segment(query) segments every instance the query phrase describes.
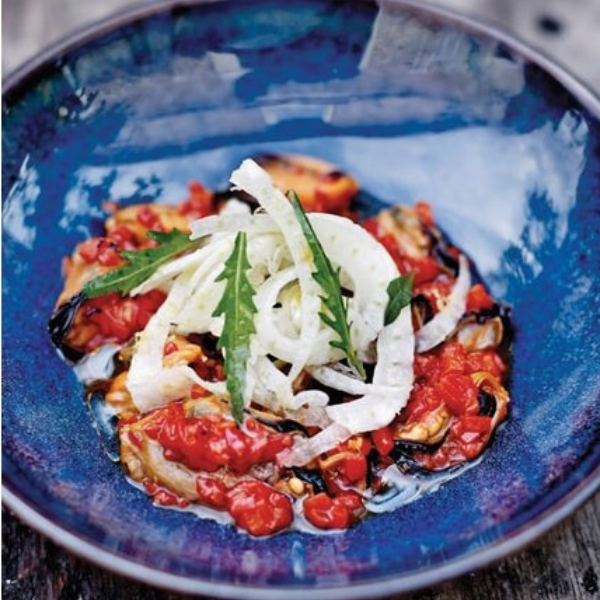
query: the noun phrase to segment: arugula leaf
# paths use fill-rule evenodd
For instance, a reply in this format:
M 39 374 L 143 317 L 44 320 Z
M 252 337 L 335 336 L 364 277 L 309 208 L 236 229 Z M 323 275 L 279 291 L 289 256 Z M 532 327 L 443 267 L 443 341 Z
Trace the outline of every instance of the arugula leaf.
M 411 301 L 414 276 L 411 274 L 407 276 L 400 276 L 394 279 L 388 284 L 387 293 L 389 298 L 385 313 L 384 322 L 386 326 L 395 321 L 402 309 L 409 305 Z
M 188 235 L 176 229 L 166 233 L 151 231 L 147 232 L 147 237 L 159 243 L 158 246 L 137 251 L 124 251 L 120 253 L 121 257 L 129 261 L 128 263 L 94 279 L 85 284 L 82 290 L 85 297 L 92 298 L 113 292 L 118 292 L 125 295 L 149 278 L 161 265 L 167 263 L 180 254 L 198 246 L 201 240 L 190 240 Z
M 247 234 L 241 231 L 237 235 L 232 253 L 225 263 L 224 269 L 215 281 L 227 281 L 226 286 L 222 297 L 212 316 L 217 317 L 224 314 L 225 318 L 223 330 L 218 342 L 218 349 L 224 349 L 225 363 L 226 385 L 230 395 L 233 415 L 238 424 L 243 420 L 244 399 L 243 395 L 246 382 L 246 373 L 247 363 L 250 356 L 250 338 L 256 331 L 254 320 L 254 316 L 257 311 L 253 298 L 255 292 L 246 275 L 250 265 L 247 255 Z
M 316 270 L 312 274 L 324 293 L 320 298 L 328 312 L 320 312 L 319 315 L 322 321 L 338 335 L 339 339 L 330 341 L 331 346 L 340 349 L 345 353 L 350 365 L 363 380 L 366 375 L 363 365 L 357 356 L 352 344 L 348 319 L 348 306 L 343 296 L 340 280 L 340 270 L 335 271 L 324 250 L 311 224 L 304 211 L 297 195 L 294 191 L 289 191 L 288 195 L 305 237 L 311 250 Z

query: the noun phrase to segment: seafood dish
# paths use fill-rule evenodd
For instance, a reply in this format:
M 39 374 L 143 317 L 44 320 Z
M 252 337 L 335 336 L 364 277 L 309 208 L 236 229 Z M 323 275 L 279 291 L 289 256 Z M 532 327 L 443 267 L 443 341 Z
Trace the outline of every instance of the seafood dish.
M 63 262 L 64 287 L 48 326 L 53 343 L 81 380 L 98 429 L 128 478 L 158 506 L 190 511 L 260 537 L 296 528 L 314 533 L 344 530 L 372 514 L 398 509 L 475 465 L 508 413 L 511 330 L 509 307 L 495 300 L 479 277 L 472 261 L 437 228 L 429 203 L 382 205 L 378 212 L 365 212 L 357 179 L 320 159 L 297 155 L 264 155 L 246 160 L 231 175 L 231 189 L 213 192 L 197 181 L 189 184 L 189 197 L 180 204 L 103 205 L 107 216 L 103 235 L 82 241 Z

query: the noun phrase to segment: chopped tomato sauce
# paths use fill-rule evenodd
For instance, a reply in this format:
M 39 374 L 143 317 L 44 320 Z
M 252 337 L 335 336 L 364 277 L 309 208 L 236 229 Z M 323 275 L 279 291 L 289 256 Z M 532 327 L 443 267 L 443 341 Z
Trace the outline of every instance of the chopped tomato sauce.
M 191 387 L 190 395 L 192 399 L 197 399 L 210 396 L 211 394 L 212 393 L 201 386 L 196 384 Z
M 214 414 L 197 417 L 187 417 L 181 403 L 173 403 L 155 411 L 152 418 L 145 423 L 144 430 L 149 437 L 158 441 L 163 448 L 167 459 L 180 462 L 191 469 L 213 472 L 222 467 L 227 467 L 235 474 L 247 474 L 253 466 L 273 461 L 278 453 L 292 445 L 292 437 L 288 434 L 272 433 L 251 418 L 246 421 L 246 432 L 239 428 L 233 420 Z
M 86 352 L 91 352 L 102 345 L 108 343 L 115 343 L 122 344 L 132 338 L 134 334 L 144 329 L 152 316 L 164 302 L 166 296 L 162 291 L 155 290 L 135 297 L 123 297 L 116 293 L 108 294 L 87 300 L 82 303 L 75 320 L 75 326 L 67 339 L 73 347 L 80 348 Z
M 469 312 L 477 312 L 482 309 L 489 309 L 495 305 L 495 301 L 490 297 L 485 288 L 480 282 L 471 287 L 468 293 L 466 311 Z
M 239 527 L 256 536 L 263 536 L 272 534 L 287 528 L 291 525 L 294 515 L 291 501 L 289 497 L 263 482 L 259 481 L 244 481 L 237 484 L 226 495 L 227 509 Z
M 431 205 L 427 202 L 423 201 L 419 201 L 415 203 L 414 209 L 418 217 L 423 223 L 429 227 L 433 227 L 434 225 L 433 211 Z
M 227 488 L 222 482 L 216 479 L 207 477 L 199 476 L 196 480 L 196 488 L 199 498 L 199 502 L 212 508 L 223 510 L 227 507 L 227 501 L 226 497 L 227 493 Z
M 191 181 L 188 187 L 189 191 L 188 199 L 181 204 L 179 208 L 179 213 L 191 220 L 202 218 L 216 213 L 216 207 L 213 193 L 197 181 Z
M 149 207 L 145 206 L 138 211 L 137 215 L 137 219 L 143 226 L 149 230 L 156 231 L 163 231 L 163 227 L 160 220 L 159 216 Z
M 346 480 L 350 483 L 358 482 L 366 477 L 367 471 L 367 462 L 365 456 L 358 454 L 353 454 L 348 457 L 345 460 L 342 467 L 342 472 Z
M 373 446 L 367 436 L 361 435 L 356 435 L 326 453 L 328 457 L 321 461 L 320 466 L 328 491 L 334 495 L 341 493 L 349 486 L 364 486 L 368 470 L 367 456 Z
M 451 372 L 442 376 L 437 382 L 434 387 L 435 392 L 443 401 L 453 414 L 457 415 L 470 414 L 477 414 L 479 407 L 477 399 L 478 394 L 478 390 L 470 377 L 459 373 Z
M 178 350 L 178 346 L 174 342 L 170 341 L 164 345 L 163 353 L 165 357 L 177 351 Z
M 465 370 L 469 373 L 473 373 L 482 371 L 491 373 L 494 377 L 500 377 L 506 372 L 506 366 L 500 356 L 493 350 L 484 350 L 482 351 L 475 351 L 468 354 L 465 361 Z
M 125 261 L 120 257 L 120 253 L 126 250 L 135 250 L 140 249 L 140 245 L 137 240 L 135 233 L 126 226 L 121 225 L 103 237 L 94 237 L 87 240 L 78 245 L 77 252 L 84 261 L 89 264 L 98 263 L 103 266 L 113 268 L 122 265 Z
M 340 494 L 333 498 L 325 493 L 320 493 L 306 499 L 303 506 L 305 516 L 310 523 L 321 529 L 344 529 L 348 527 L 358 519 L 364 511 L 362 499 L 358 493 L 349 491 Z
M 181 497 L 162 487 L 151 481 L 146 481 L 143 485 L 147 492 L 152 498 L 155 503 L 162 506 L 171 507 L 175 506 L 181 508 L 189 506 L 190 502 L 184 498 Z
M 88 263 L 92 263 L 97 262 L 103 266 L 110 267 L 114 267 L 119 265 L 124 262 L 119 255 L 120 250 L 121 252 L 120 244 L 107 238 L 91 238 L 79 245 L 78 252 L 81 257 Z
M 434 410 L 444 406 L 454 415 L 452 424 L 443 444 L 433 453 L 415 453 L 414 457 L 425 469 L 442 469 L 474 459 L 485 449 L 491 432 L 492 422 L 490 417 L 478 415 L 480 408 L 478 399 L 479 391 L 470 375 L 477 372 L 486 372 L 497 378 L 501 377 L 507 368 L 495 350 L 467 352 L 460 343 L 448 342 L 440 348 L 428 353 L 415 355 L 415 383 L 408 403 L 397 421 L 398 426 L 418 422 Z M 504 414 L 498 415 L 498 419 L 504 418 Z M 381 455 L 385 454 L 377 448 Z
M 417 453 L 413 456 L 426 469 L 434 470 L 445 469 L 477 458 L 485 448 L 489 440 L 489 435 L 491 424 L 489 417 L 468 417 L 455 420 L 452 425 L 446 441 L 434 453 Z
M 369 219 L 363 223 L 363 227 L 381 243 L 386 249 L 396 264 L 401 274 L 404 275 L 413 274 L 415 287 L 435 280 L 443 271 L 440 265 L 433 257 L 427 256 L 420 258 L 410 257 L 401 253 L 395 238 L 381 229 L 376 219 Z
M 378 452 L 381 456 L 387 456 L 394 446 L 394 440 L 391 432 L 389 427 L 384 427 L 371 433 L 371 437 L 376 448 Z
M 339 172 L 334 172 L 323 175 L 315 188 L 312 206 L 305 207 L 310 210 L 317 212 L 342 213 L 348 210 L 351 199 L 356 195 L 358 188 L 354 181 Z

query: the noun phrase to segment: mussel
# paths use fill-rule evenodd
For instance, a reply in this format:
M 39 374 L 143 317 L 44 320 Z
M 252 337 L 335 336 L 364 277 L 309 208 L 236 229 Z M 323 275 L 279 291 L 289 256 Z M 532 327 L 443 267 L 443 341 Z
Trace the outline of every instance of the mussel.
M 53 344 L 65 359 L 70 362 L 75 363 L 79 361 L 85 354 L 74 349 L 65 343 L 65 339 L 74 321 L 76 313 L 81 306 L 84 300 L 84 294 L 80 293 L 73 296 L 65 302 L 59 305 L 50 318 L 48 325 L 51 340 Z
M 457 328 L 455 335 L 456 339 L 464 348 L 468 352 L 497 348 L 501 345 L 504 335 L 504 325 L 503 321 L 499 316 L 483 319 L 478 315 L 470 315 L 461 320 Z

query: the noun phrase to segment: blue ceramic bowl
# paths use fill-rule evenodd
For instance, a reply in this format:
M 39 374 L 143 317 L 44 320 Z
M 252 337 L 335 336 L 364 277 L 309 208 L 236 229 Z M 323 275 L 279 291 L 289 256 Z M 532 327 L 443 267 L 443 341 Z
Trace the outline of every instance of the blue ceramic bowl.
M 400 2 L 234 0 L 229 2 L 163 4 L 104 23 L 44 55 L 8 79 L 4 101 L 3 400 L 3 465 L 6 502 L 21 518 L 70 550 L 117 572 L 158 585 L 217 596 L 252 598 L 320 598 L 371 597 L 425 586 L 471 570 L 518 549 L 566 516 L 594 492 L 600 485 L 600 154 L 599 101 L 559 68 L 501 34 L 442 12 Z M 299 151 L 331 160 L 358 177 L 367 192 L 388 202 L 430 200 L 441 225 L 473 258 L 493 293 L 514 306 L 515 335 L 511 416 L 480 465 L 438 491 L 398 511 L 370 518 L 345 533 L 324 536 L 290 533 L 258 540 L 193 515 L 153 508 L 148 498 L 126 483 L 120 467 L 107 458 L 87 416 L 79 383 L 57 356 L 46 335 L 46 323 L 61 287 L 60 262 L 80 240 L 97 232 L 103 199 L 180 201 L 191 178 L 219 188 L 243 157 L 261 151 Z

